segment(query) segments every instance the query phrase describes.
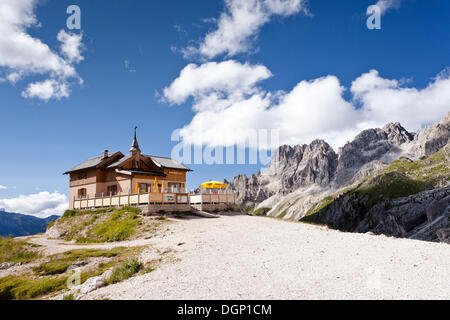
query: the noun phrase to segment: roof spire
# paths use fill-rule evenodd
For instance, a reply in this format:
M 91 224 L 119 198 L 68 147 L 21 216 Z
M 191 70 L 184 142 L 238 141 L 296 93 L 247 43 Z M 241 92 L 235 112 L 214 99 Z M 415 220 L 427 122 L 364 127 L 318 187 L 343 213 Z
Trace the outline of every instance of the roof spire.
M 129 149 L 130 153 L 134 155 L 135 154 L 138 152 L 140 152 L 140 150 L 137 139 L 136 134 L 136 129 L 139 127 L 135 126 L 134 131 L 134 137 L 131 148 Z

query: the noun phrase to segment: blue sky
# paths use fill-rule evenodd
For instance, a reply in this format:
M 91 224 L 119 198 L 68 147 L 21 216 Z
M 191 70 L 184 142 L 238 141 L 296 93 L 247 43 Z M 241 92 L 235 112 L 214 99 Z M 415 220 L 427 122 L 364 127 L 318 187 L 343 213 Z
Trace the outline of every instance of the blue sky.
M 189 125 L 194 117 L 206 112 L 195 107 L 213 92 L 219 92 L 229 103 L 234 90 L 242 90 L 239 86 L 228 89 L 212 85 L 202 89 L 190 88 L 182 100 L 175 103 L 173 95 L 165 92 L 188 64 L 210 67 L 207 63 L 233 61 L 238 70 L 246 63 L 253 69 L 261 65 L 271 74 L 251 83 L 239 99 L 247 99 L 255 95 L 267 98 L 267 92 L 274 96 L 282 91 L 288 95 L 302 81 L 308 81 L 332 75 L 344 89 L 337 104 L 351 104 L 357 109 L 366 103 L 368 111 L 379 100 L 372 91 L 368 95 L 366 89 L 351 91 L 352 82 L 373 70 L 379 71 L 366 78 L 380 82 L 395 79 L 399 83 L 386 86 L 393 92 L 414 88 L 419 91 L 438 81 L 434 78 L 449 65 L 450 42 L 449 35 L 450 1 L 404 0 L 382 14 L 382 30 L 369 30 L 366 26 L 366 8 L 377 1 L 340 1 L 310 0 L 288 14 L 265 13 L 267 19 L 246 39 L 245 48 L 237 52 L 224 51 L 205 55 L 199 52 L 205 37 L 219 28 L 218 23 L 221 13 L 232 13 L 223 1 L 202 0 L 188 1 L 167 0 L 163 1 L 107 1 L 47 0 L 31 6 L 39 24 L 25 29 L 27 34 L 46 44 L 56 54 L 60 45 L 56 37 L 60 30 L 82 35 L 82 60 L 72 64 L 78 76 L 68 80 L 70 94 L 60 98 L 40 99 L 22 94 L 30 84 L 53 77 L 50 72 L 32 72 L 23 68 L 24 74 L 17 82 L 0 81 L 0 133 L 1 137 L 0 178 L 0 199 L 12 199 L 45 191 L 68 194 L 68 177 L 61 174 L 85 159 L 99 155 L 103 149 L 127 151 L 131 143 L 133 127 L 138 126 L 138 139 L 144 154 L 170 156 L 175 143 L 170 141 L 173 130 Z M 188 165 L 195 170 L 189 174 L 189 187 L 193 188 L 205 180 L 231 178 L 240 173 L 254 174 L 262 165 Z M 443 116 L 443 106 L 427 115 L 412 108 L 413 115 L 403 112 L 394 113 L 389 121 L 407 122 L 408 129 L 416 131 L 429 122 Z M 352 127 L 347 123 L 336 123 L 335 133 L 324 133 L 323 137 L 336 138 L 337 145 L 368 124 L 382 125 L 388 117 L 379 117 L 380 112 L 373 117 L 378 120 L 373 122 L 354 117 L 359 124 Z M 282 143 L 308 143 L 323 131 L 282 132 Z M 66 8 L 73 3 L 81 8 L 81 31 L 66 29 Z M 4 59 L 0 48 L 0 79 L 15 70 Z M 231 138 L 236 129 L 224 127 L 219 135 Z M 186 142 L 197 137 L 194 129 L 185 133 Z M 259 113 L 250 118 L 268 118 L 272 113 Z M 308 113 L 303 108 L 299 118 L 308 119 Z M 337 137 L 340 127 L 348 134 Z M 183 54 L 189 47 L 194 49 L 189 55 Z M 210 125 L 216 118 L 204 118 Z M 327 87 L 335 94 L 332 82 Z M 255 127 L 264 128 L 263 120 Z M 246 128 L 248 123 L 235 124 Z M 445 73 L 439 79 L 449 78 Z M 423 101 L 433 100 L 426 96 Z M 446 100 L 438 102 L 445 106 Z

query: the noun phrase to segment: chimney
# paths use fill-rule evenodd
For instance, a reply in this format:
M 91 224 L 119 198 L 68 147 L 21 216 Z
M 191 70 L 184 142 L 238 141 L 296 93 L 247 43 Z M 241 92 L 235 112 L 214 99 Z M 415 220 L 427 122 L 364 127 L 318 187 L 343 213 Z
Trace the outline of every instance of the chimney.
M 109 157 L 108 150 L 105 150 L 102 155 L 102 160 L 107 159 Z

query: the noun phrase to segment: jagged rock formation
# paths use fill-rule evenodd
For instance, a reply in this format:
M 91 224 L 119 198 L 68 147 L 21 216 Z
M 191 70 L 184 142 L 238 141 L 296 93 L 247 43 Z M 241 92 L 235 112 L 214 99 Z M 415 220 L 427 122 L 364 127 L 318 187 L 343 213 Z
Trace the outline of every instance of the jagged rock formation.
M 313 222 L 324 224 L 336 229 L 352 232 L 382 234 L 390 236 L 432 241 L 450 242 L 450 187 L 444 187 L 425 191 L 406 197 L 384 200 L 373 206 L 370 210 L 366 211 L 368 196 L 353 194 L 341 197 L 311 217 L 305 217 L 304 221 Z
M 239 175 L 234 178 L 230 184 L 231 189 L 235 191 L 242 202 L 248 201 L 253 202 L 261 202 L 277 193 L 287 194 L 295 190 L 300 186 L 304 186 L 315 184 L 322 186 L 326 186 L 330 184 L 336 171 L 337 161 L 337 156 L 333 149 L 324 140 L 315 140 L 309 145 L 298 145 L 293 147 L 285 145 L 280 147 L 273 157 L 270 165 L 264 174 L 259 173 L 248 178 L 246 175 Z
M 401 156 L 407 156 L 413 158 L 418 158 L 432 154 L 441 149 L 448 142 L 450 135 L 450 112 L 438 123 L 432 124 L 424 129 L 418 134 L 410 133 L 398 123 L 390 123 L 383 128 L 363 130 L 355 139 L 339 149 L 338 154 L 323 140 L 315 140 L 310 145 L 280 146 L 266 172 L 250 176 L 238 175 L 230 183 L 230 188 L 235 191 L 241 201 L 249 201 L 258 203 L 278 193 L 287 194 L 299 188 L 315 184 L 320 186 L 338 188 L 354 183 L 367 176 L 372 172 L 397 159 Z
M 239 175 L 230 182 L 230 188 L 238 193 L 238 199 L 248 207 L 250 203 L 258 213 L 262 212 L 267 215 L 299 220 L 305 216 L 328 207 L 331 203 L 351 225 L 340 224 L 340 229 L 356 231 L 354 224 L 361 212 L 358 208 L 368 200 L 361 197 L 346 198 L 346 202 L 336 201 L 336 196 L 344 195 L 349 187 L 355 187 L 379 172 L 389 168 L 389 164 L 400 158 L 406 161 L 423 159 L 446 147 L 450 137 L 450 112 L 438 123 L 431 124 L 417 134 L 410 133 L 398 123 L 391 123 L 380 129 L 369 129 L 362 132 L 335 153 L 331 147 L 323 140 L 315 140 L 310 145 L 280 146 L 273 158 L 271 164 L 265 172 L 249 176 Z M 415 194 L 431 188 L 422 188 L 420 172 L 416 172 L 417 176 L 412 177 L 400 175 L 398 189 L 402 188 L 401 183 L 406 183 Z M 448 233 L 445 228 L 441 228 L 432 234 L 428 234 L 428 238 L 436 239 L 438 233 L 444 239 Z M 442 188 L 450 184 L 447 177 L 434 184 L 432 188 Z M 444 157 L 444 163 L 436 164 L 435 169 L 447 172 L 443 168 L 448 166 L 448 158 Z M 410 196 L 412 192 L 407 194 L 397 193 L 396 197 Z M 364 206 L 364 213 L 369 209 Z M 396 207 L 396 201 L 391 204 Z M 326 224 L 333 225 L 332 221 Z M 395 197 L 388 200 L 394 201 Z
M 362 132 L 351 142 L 349 142 L 343 147 L 339 149 L 339 157 L 336 176 L 336 185 L 344 185 L 350 182 L 359 169 L 373 161 L 378 160 L 385 162 L 390 162 L 401 153 L 400 146 L 414 140 L 414 135 L 408 132 L 398 123 L 390 123 L 382 129 L 369 129 Z
M 434 123 L 425 128 L 415 137 L 414 142 L 413 150 L 416 157 L 428 156 L 438 151 L 448 143 L 450 136 L 450 112 L 438 123 Z
M 366 232 L 370 231 L 376 234 L 384 234 L 392 236 L 434 241 L 447 241 L 450 224 L 449 216 L 450 204 L 450 169 L 448 165 L 450 161 L 450 142 L 445 147 L 436 153 L 424 159 L 413 161 L 407 158 L 402 158 L 396 161 L 359 185 L 335 197 L 302 219 L 303 221 L 324 224 L 336 229 L 353 232 Z

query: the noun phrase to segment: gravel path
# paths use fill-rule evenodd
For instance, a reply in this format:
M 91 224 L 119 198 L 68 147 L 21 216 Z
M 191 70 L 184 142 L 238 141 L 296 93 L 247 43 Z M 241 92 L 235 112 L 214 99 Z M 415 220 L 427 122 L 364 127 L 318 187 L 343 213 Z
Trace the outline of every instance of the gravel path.
M 99 289 L 83 297 L 87 299 L 295 299 L 450 299 L 450 245 L 364 234 L 344 233 L 306 224 L 289 222 L 262 217 L 253 217 L 241 215 L 230 215 L 215 219 L 186 219 L 172 224 L 168 234 L 147 241 L 160 251 L 169 250 L 180 260 L 163 264 L 154 272 L 133 278 L 118 284 Z M 155 251 L 149 251 L 150 256 Z
M 51 255 L 60 253 L 72 250 L 87 249 L 104 249 L 109 250 L 113 248 L 120 247 L 135 247 L 148 245 L 154 242 L 150 239 L 142 239 L 127 241 L 106 243 L 92 244 L 76 244 L 73 242 L 67 242 L 62 240 L 54 239 L 49 239 L 44 235 L 35 235 L 37 236 L 25 237 L 20 238 L 23 239 L 30 243 L 36 244 L 42 246 L 39 250 L 46 255 Z

